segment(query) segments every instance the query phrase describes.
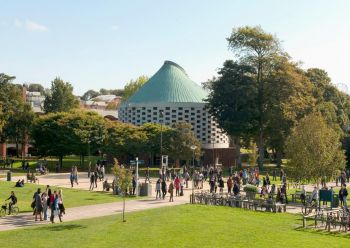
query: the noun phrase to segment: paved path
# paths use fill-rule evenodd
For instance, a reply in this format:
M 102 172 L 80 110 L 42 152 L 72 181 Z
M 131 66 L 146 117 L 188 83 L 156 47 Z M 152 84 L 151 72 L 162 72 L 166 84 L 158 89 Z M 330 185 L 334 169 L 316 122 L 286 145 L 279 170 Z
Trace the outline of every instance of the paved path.
M 116 202 L 114 203 L 110 203 L 86 206 L 72 208 L 66 209 L 66 214 L 63 218 L 63 222 L 111 215 L 122 212 L 122 202 Z M 152 198 L 126 201 L 126 211 L 129 212 L 157 208 L 167 206 L 171 206 L 189 203 L 189 196 L 191 192 L 191 181 L 188 189 L 184 189 L 184 197 L 174 197 L 174 202 L 170 203 L 167 196 L 165 200 L 155 200 L 154 192 L 156 179 L 152 179 Z M 34 221 L 34 217 L 30 212 L 25 214 L 21 214 L 17 216 L 7 216 L 0 219 L 0 231 L 10 230 L 20 228 L 43 224 L 50 224 L 50 221 L 36 222 Z M 70 188 L 69 173 L 63 173 L 61 174 L 52 174 L 45 176 L 41 176 L 39 180 L 41 185 L 45 185 L 48 184 L 53 186 Z M 79 185 L 74 184 L 74 188 L 78 188 L 84 190 L 89 190 L 89 180 L 87 177 L 87 173 L 79 173 Z M 287 212 L 292 213 L 300 213 L 301 209 L 300 206 L 287 205 Z M 102 191 L 102 184 L 100 181 L 96 190 Z M 14 177 L 12 182 L 25 177 Z M 110 182 L 112 179 L 112 175 L 106 175 Z M 204 185 L 204 189 L 208 189 L 208 184 L 207 181 Z M 312 190 L 312 186 L 308 185 L 307 190 Z
M 63 222 L 90 218 L 106 216 L 116 214 L 122 212 L 122 206 L 123 202 L 116 202 L 114 203 L 100 204 L 87 206 L 77 207 L 66 209 L 66 215 L 63 216 Z M 188 197 L 175 197 L 174 202 L 169 202 L 166 198 L 165 200 L 145 199 L 134 200 L 126 201 L 126 212 L 130 212 L 149 209 L 170 206 L 178 205 L 188 203 Z M 32 213 L 27 213 L 25 214 L 21 214 L 17 216 L 7 216 L 0 219 L 0 231 L 10 230 L 20 228 L 32 226 L 37 225 L 48 224 L 52 225 L 50 221 L 39 221 L 35 222 L 34 217 Z M 55 222 L 59 222 L 59 218 L 55 218 Z
M 63 222 L 111 215 L 123 212 L 122 211 L 122 206 L 123 202 L 109 203 L 78 207 L 66 209 L 66 213 L 63 217 Z M 131 212 L 168 206 L 172 206 L 189 203 L 189 197 L 191 190 L 186 188 L 184 191 L 184 196 L 180 197 L 174 197 L 174 202 L 169 202 L 168 193 L 165 200 L 155 200 L 155 191 L 154 193 L 156 179 L 151 178 L 152 184 L 152 197 L 148 198 L 142 198 L 138 200 L 130 200 L 126 201 L 126 212 Z M 0 219 L 0 231 L 9 230 L 43 224 L 52 224 L 48 221 L 39 221 L 35 222 L 32 213 L 24 213 L 17 216 L 7 216 Z M 63 173 L 61 174 L 52 174 L 45 176 L 40 176 L 39 181 L 40 185 L 49 185 L 53 186 L 71 188 L 69 177 L 69 173 Z M 89 180 L 87 177 L 87 173 L 79 173 L 79 185 L 74 184 L 74 188 L 78 188 L 84 190 L 89 190 Z M 102 182 L 98 182 L 98 186 L 94 191 L 102 191 Z M 18 177 L 13 177 L 12 181 L 25 178 L 22 175 Z M 108 181 L 112 182 L 112 175 L 105 176 L 111 180 Z M 58 217 L 56 221 L 59 222 Z

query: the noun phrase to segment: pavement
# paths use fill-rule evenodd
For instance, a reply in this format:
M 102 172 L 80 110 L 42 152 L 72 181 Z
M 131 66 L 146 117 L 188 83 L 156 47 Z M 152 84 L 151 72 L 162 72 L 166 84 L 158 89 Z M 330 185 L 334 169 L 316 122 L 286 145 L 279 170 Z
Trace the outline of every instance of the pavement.
M 112 215 L 121 213 L 123 208 L 123 201 L 111 203 L 101 204 L 69 208 L 66 209 L 66 213 L 63 217 L 64 222 Z M 178 197 L 174 196 L 174 202 L 169 202 L 169 195 L 163 200 L 155 200 L 155 185 L 156 179 L 151 178 L 152 192 L 152 196 L 147 198 L 142 198 L 134 200 L 128 200 L 125 202 L 126 206 L 126 212 L 131 212 L 157 208 L 169 206 L 174 206 L 189 203 L 191 191 L 190 189 L 184 189 L 184 196 Z M 51 224 L 51 221 L 35 221 L 32 213 L 24 213 L 17 216 L 7 216 L 0 218 L 0 231 L 4 231 L 33 226 L 47 224 Z M 69 173 L 63 173 L 61 174 L 52 174 L 39 177 L 39 184 L 55 186 L 65 188 L 71 188 L 69 177 Z M 90 185 L 89 180 L 87 177 L 87 173 L 79 173 L 78 180 L 79 184 L 74 184 L 74 187 L 82 190 L 88 190 Z M 102 182 L 98 182 L 98 187 L 93 191 L 102 191 Z M 18 177 L 13 177 L 12 181 L 25 178 L 22 175 Z M 106 175 L 106 178 L 110 178 L 109 182 L 111 182 L 113 177 L 112 175 Z M 55 218 L 55 222 L 59 222 L 59 218 Z
M 122 212 L 123 202 L 115 202 L 113 203 L 99 204 L 87 206 L 77 207 L 66 209 L 66 213 L 63 217 L 63 222 L 106 216 L 116 214 Z M 189 188 L 184 190 L 184 196 L 178 197 L 174 197 L 174 202 L 169 202 L 168 196 L 166 196 L 165 200 L 155 200 L 155 185 L 156 179 L 151 177 L 152 192 L 152 196 L 148 198 L 143 198 L 135 200 L 130 200 L 126 201 L 126 212 L 130 212 L 156 208 L 168 206 L 172 206 L 189 203 L 191 191 L 191 182 L 189 182 Z M 39 221 L 35 222 L 32 213 L 24 213 L 17 216 L 7 216 L 0 219 L 0 231 L 10 230 L 32 226 L 46 224 L 50 224 L 50 221 Z M 48 185 L 66 188 L 71 188 L 69 177 L 69 173 L 62 173 L 60 174 L 52 174 L 41 176 L 39 178 L 39 184 L 44 185 Z M 78 180 L 79 184 L 74 184 L 74 187 L 82 190 L 88 190 L 90 183 L 86 173 L 79 173 Z M 301 207 L 298 205 L 293 205 L 289 204 L 287 207 L 287 212 L 292 213 L 301 213 Z M 102 191 L 102 182 L 99 182 L 95 191 Z M 306 189 L 308 191 L 313 191 L 313 186 L 307 184 Z M 105 175 L 109 182 L 111 182 L 113 177 L 112 175 Z M 18 177 L 13 177 L 12 181 L 25 178 L 22 175 Z M 209 189 L 209 185 L 207 181 L 204 184 L 204 190 Z M 140 182 L 144 182 L 141 179 L 140 177 Z M 333 184 L 329 184 L 329 186 L 333 186 Z M 6 180 L 3 177 L 1 180 Z M 60 220 L 57 219 L 56 222 Z

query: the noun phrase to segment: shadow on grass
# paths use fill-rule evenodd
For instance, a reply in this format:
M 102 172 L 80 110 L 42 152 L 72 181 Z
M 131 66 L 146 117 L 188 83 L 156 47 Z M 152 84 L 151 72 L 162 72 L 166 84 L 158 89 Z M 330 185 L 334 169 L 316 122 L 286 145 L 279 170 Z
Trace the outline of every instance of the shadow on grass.
M 317 234 L 327 236 L 343 238 L 350 239 L 350 235 L 348 232 L 340 231 L 338 230 L 340 229 L 334 230 L 333 230 L 329 232 L 323 228 L 319 228 L 315 229 L 314 227 L 310 226 L 306 228 L 304 228 L 301 226 L 293 229 L 296 231 L 298 231 L 313 234 Z
M 84 226 L 76 224 L 64 224 L 62 225 L 52 226 L 47 230 L 52 231 L 62 231 L 69 230 L 84 229 L 87 227 L 85 226 Z

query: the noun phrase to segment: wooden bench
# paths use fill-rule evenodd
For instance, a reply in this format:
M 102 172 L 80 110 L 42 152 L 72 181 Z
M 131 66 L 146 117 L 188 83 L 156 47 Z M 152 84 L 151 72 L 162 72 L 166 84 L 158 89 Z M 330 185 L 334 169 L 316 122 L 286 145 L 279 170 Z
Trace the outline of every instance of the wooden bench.
M 33 174 L 27 174 L 26 177 L 27 184 L 28 182 L 33 183 L 38 183 L 39 185 L 39 179 Z

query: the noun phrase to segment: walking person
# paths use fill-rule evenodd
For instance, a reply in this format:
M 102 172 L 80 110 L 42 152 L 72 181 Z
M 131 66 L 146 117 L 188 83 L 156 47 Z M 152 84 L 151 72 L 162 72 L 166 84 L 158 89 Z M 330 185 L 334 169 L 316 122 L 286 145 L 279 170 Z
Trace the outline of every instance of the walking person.
M 62 189 L 59 189 L 58 194 L 58 207 L 60 220 L 62 223 L 61 217 L 62 219 L 62 215 L 65 214 L 65 208 L 63 202 L 63 193 Z
M 77 166 L 74 166 L 74 180 L 77 185 L 79 184 L 78 181 L 78 171 Z
M 137 184 L 135 175 L 132 179 L 132 195 L 135 195 L 136 186 Z
M 52 223 L 56 223 L 54 221 L 55 215 L 56 217 L 57 215 L 62 223 L 61 216 L 59 214 L 59 198 L 57 192 L 58 191 L 54 191 L 53 196 L 52 194 L 53 198 L 53 201 L 51 205 L 51 214 L 50 219 Z
M 42 203 L 41 194 L 41 190 L 39 187 L 36 193 L 35 192 L 33 199 L 34 197 L 35 205 L 35 221 L 39 220 L 38 219 L 37 217 L 39 216 L 40 217 L 40 221 L 43 221 L 42 216 L 43 207 Z
M 160 200 L 161 198 L 161 179 L 158 179 L 156 183 L 156 200 L 158 199 L 158 195 Z
M 73 170 L 70 174 L 70 180 L 71 186 L 73 189 L 74 183 L 74 173 Z
M 176 196 L 180 196 L 180 181 L 179 177 L 176 177 L 174 183 L 174 184 L 176 191 Z
M 97 182 L 98 176 L 98 172 L 97 168 L 94 172 L 94 178 L 95 188 L 97 188 Z
M 343 204 L 344 210 L 348 210 L 347 201 L 348 192 L 346 186 L 346 184 L 343 184 L 342 186 L 341 193 L 343 201 Z
M 165 196 L 167 192 L 167 185 L 165 180 L 163 180 L 161 184 L 161 188 L 163 201 L 165 198 Z
M 46 191 L 42 193 L 41 197 L 43 209 L 44 220 L 47 220 L 47 216 L 48 218 L 47 214 L 48 208 L 49 198 Z
M 228 193 L 231 194 L 232 193 L 233 181 L 231 177 L 232 176 L 230 176 L 227 181 Z
M 90 186 L 89 190 L 92 191 L 94 189 L 95 177 L 95 173 L 91 173 L 90 178 Z
M 174 185 L 172 180 L 171 183 L 170 182 L 168 193 L 169 191 L 170 197 L 169 202 L 173 202 L 174 201 L 173 197 Z
M 219 192 L 222 193 L 223 193 L 224 186 L 224 182 L 222 177 L 220 177 L 218 182 L 219 186 Z

